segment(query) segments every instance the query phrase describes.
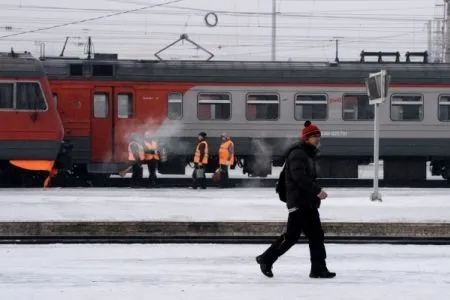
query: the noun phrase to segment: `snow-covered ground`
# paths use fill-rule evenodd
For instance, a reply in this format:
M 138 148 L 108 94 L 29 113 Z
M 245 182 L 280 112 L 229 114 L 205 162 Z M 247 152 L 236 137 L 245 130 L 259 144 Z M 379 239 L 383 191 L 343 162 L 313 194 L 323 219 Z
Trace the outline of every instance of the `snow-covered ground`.
M 386 299 L 409 300 L 450 299 L 450 246 L 346 245 L 327 245 L 329 269 L 338 273 L 335 279 L 310 279 L 308 245 L 296 245 L 274 264 L 274 278 L 270 279 L 263 276 L 253 258 L 269 245 L 164 245 L 48 245 L 42 246 L 0 245 L 0 288 L 1 298 L 7 300 L 46 300 L 53 299 L 76 300 L 130 300 L 142 299 L 173 300 L 177 299 L 194 300 L 266 300 L 282 299 L 349 300 L 357 299 L 372 300 Z
M 0 221 L 156 221 L 285 221 L 287 213 L 284 203 L 280 202 L 273 188 L 249 188 L 193 190 L 188 188 L 168 189 L 93 188 L 56 188 L 52 189 L 0 189 Z M 373 202 L 369 200 L 371 188 L 331 188 L 326 189 L 330 197 L 323 201 L 320 211 L 323 221 L 350 222 L 450 222 L 450 189 L 429 189 L 381 188 L 383 202 Z

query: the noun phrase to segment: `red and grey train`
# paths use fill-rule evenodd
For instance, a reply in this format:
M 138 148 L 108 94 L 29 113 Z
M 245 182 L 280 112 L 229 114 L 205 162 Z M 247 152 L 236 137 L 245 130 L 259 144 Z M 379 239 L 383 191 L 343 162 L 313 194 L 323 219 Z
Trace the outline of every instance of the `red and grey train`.
M 46 110 L 21 112 L 18 108 L 0 109 L 0 115 L 8 115 L 10 124 L 27 132 L 19 138 L 24 141 L 34 140 L 39 132 L 40 147 L 25 143 L 31 149 L 45 149 L 43 145 L 49 145 L 50 133 L 46 130 L 44 117 L 52 118 L 54 135 L 52 152 L 47 152 L 55 161 L 61 141 L 72 146 L 70 174 L 74 176 L 105 178 L 122 170 L 127 164 L 127 145 L 129 136 L 136 132 L 150 132 L 158 139 L 168 158 L 159 164 L 159 172 L 166 174 L 184 174 L 186 165 L 191 159 L 198 131 L 206 131 L 210 139 L 210 149 L 218 148 L 218 136 L 225 131 L 234 139 L 237 163 L 248 175 L 264 177 L 271 173 L 272 166 L 280 166 L 287 146 L 298 138 L 300 130 L 305 120 L 311 120 L 321 128 L 323 135 L 320 163 L 322 178 L 358 178 L 358 164 L 367 164 L 373 155 L 373 106 L 369 105 L 364 80 L 371 73 L 386 69 L 391 76 L 388 99 L 381 107 L 380 155 L 384 162 L 384 179 L 426 179 L 426 161 L 431 161 L 432 173 L 450 179 L 450 68 L 448 64 L 398 62 L 341 62 L 337 63 L 309 62 L 195 61 L 121 60 L 116 55 L 98 54 L 92 59 L 53 57 L 41 58 L 41 63 L 27 58 L 39 70 L 34 76 L 38 78 L 46 100 Z M 43 155 L 37 156 L 38 151 L 25 152 L 19 157 L 11 156 L 17 151 L 8 146 L 19 136 L 7 131 L 1 124 L 0 158 L 4 162 L 13 159 L 44 159 Z M 12 72 L 9 79 L 19 81 L 22 58 L 16 58 L 17 69 L 13 60 L 9 64 Z M 216 167 L 214 155 L 210 164 L 210 173 Z M 19 117 L 28 118 L 24 124 Z M 6 155 L 5 149 L 12 149 Z

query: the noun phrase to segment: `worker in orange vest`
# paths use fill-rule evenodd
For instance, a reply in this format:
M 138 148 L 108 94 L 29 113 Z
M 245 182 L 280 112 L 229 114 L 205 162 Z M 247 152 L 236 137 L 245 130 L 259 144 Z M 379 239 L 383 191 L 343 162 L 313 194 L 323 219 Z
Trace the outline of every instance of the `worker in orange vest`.
M 198 136 L 198 142 L 195 150 L 194 157 L 193 162 L 194 160 L 194 171 L 192 175 L 193 179 L 193 189 L 197 189 L 198 184 L 202 189 L 206 189 L 206 183 L 205 170 L 208 163 L 208 157 L 209 153 L 208 144 L 206 140 L 207 136 L 205 132 L 200 132 Z
M 138 134 L 134 134 L 129 137 L 128 152 L 128 160 L 131 164 L 132 172 L 131 186 L 136 186 L 139 180 L 142 179 L 142 166 L 141 166 L 145 159 L 145 155 L 144 150 L 142 138 Z
M 219 184 L 222 189 L 228 186 L 228 178 L 229 180 L 228 168 L 234 164 L 234 144 L 230 138 L 226 133 L 222 133 L 220 137 L 221 139 L 221 144 L 219 148 L 219 161 L 220 175 Z
M 148 167 L 149 173 L 149 177 L 150 185 L 156 185 L 157 176 L 156 174 L 156 170 L 158 163 L 160 159 L 160 155 L 158 149 L 158 141 L 152 137 L 150 133 L 145 133 L 144 145 L 145 161 Z

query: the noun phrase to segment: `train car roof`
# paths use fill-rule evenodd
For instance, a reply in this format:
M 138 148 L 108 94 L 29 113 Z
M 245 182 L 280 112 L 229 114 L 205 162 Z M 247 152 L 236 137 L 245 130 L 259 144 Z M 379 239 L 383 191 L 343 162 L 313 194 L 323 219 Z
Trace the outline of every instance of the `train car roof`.
M 212 83 L 216 82 L 225 83 L 321 83 L 359 83 L 363 84 L 369 73 L 375 73 L 385 68 L 391 75 L 391 83 L 416 84 L 450 84 L 450 64 L 436 63 L 402 63 L 344 62 L 339 63 L 317 62 L 304 62 L 282 61 L 273 62 L 261 61 L 189 61 L 127 60 L 101 59 L 86 60 L 74 58 L 44 58 L 43 64 L 50 79 L 84 79 L 93 77 L 99 80 L 186 82 Z
M 0 52 L 0 77 L 17 77 L 28 78 L 45 77 L 45 71 L 43 65 L 40 60 L 27 53 Z

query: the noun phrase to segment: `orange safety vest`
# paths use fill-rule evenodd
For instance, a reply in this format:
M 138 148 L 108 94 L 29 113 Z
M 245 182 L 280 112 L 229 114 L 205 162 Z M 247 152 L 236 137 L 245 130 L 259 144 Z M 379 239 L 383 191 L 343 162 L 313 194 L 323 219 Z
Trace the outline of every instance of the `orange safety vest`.
M 219 164 L 222 165 L 226 165 L 228 161 L 229 163 L 230 161 L 230 165 L 234 165 L 234 144 L 231 140 L 227 140 L 220 145 L 219 152 Z M 229 151 L 230 147 L 232 148 L 232 152 Z
M 132 141 L 134 142 L 129 143 L 128 150 L 128 160 L 131 161 L 136 161 L 134 153 L 132 151 L 131 147 L 134 143 L 135 144 L 138 146 L 139 151 L 138 156 L 139 156 L 139 160 L 142 161 L 145 159 L 145 156 L 143 148 L 139 143 Z
M 152 140 L 149 142 L 145 141 L 145 144 L 146 150 L 153 150 L 155 154 L 145 153 L 145 160 L 160 160 L 160 157 L 158 153 L 157 152 L 157 148 L 158 146 L 156 141 Z
M 208 145 L 206 141 L 204 140 L 203 140 L 197 144 L 194 156 L 194 163 L 198 163 L 207 164 L 208 162 L 208 154 L 209 150 L 208 149 Z M 200 152 L 199 148 L 201 143 L 205 144 L 205 151 L 204 156 L 201 162 L 200 161 Z

